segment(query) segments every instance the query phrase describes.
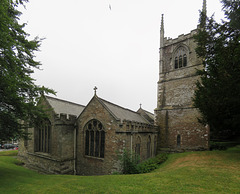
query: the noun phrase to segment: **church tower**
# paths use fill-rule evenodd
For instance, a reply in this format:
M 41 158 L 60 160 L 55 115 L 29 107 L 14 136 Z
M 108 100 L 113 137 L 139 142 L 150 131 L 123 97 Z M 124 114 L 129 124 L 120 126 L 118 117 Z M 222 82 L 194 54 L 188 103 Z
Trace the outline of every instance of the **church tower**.
M 188 34 L 179 36 L 175 39 L 167 39 L 164 35 L 164 18 L 162 14 L 160 33 L 160 45 L 159 54 L 160 58 L 159 63 L 159 76 L 157 96 L 157 107 L 155 110 L 155 124 L 160 127 L 159 144 L 159 152 L 164 150 L 171 151 L 196 150 L 201 150 L 208 149 L 209 130 L 197 121 L 200 115 L 197 109 L 193 105 L 192 99 L 194 95 L 195 85 L 196 81 L 200 78 L 196 74 L 196 69 L 200 69 L 203 68 L 202 64 L 195 51 L 196 45 L 193 36 L 197 33 L 197 29 L 193 30 Z M 203 0 L 203 10 L 206 14 L 206 0 Z

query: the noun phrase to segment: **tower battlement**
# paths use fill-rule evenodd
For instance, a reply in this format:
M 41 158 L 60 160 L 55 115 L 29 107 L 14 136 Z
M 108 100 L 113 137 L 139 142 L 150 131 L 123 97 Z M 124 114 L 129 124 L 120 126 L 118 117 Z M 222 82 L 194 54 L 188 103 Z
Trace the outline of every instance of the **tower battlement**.
M 181 41 L 192 38 L 197 32 L 197 29 L 195 29 L 190 32 L 191 33 L 186 34 L 182 34 L 178 36 L 179 37 L 173 39 L 171 38 L 164 37 L 164 45 L 162 46 L 168 46 L 173 44 L 177 44 Z

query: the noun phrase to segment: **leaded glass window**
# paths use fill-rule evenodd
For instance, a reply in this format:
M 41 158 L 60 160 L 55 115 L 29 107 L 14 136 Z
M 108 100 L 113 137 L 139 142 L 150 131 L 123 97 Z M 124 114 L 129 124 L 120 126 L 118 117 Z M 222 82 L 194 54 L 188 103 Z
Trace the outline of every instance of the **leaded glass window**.
M 93 119 L 86 124 L 85 129 L 85 155 L 94 157 L 103 158 L 104 158 L 105 144 L 105 132 L 103 128 L 103 126 L 98 120 L 94 119 Z
M 51 124 L 49 120 L 46 120 L 42 122 L 41 123 L 37 128 L 36 126 L 36 131 L 35 138 L 36 136 L 35 147 L 35 151 L 38 152 L 50 153 L 51 139 Z

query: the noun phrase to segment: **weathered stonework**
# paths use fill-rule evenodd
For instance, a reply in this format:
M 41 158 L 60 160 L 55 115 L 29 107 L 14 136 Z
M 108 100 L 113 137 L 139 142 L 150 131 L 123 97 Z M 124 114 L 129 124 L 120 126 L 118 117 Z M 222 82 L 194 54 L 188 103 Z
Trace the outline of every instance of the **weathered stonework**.
M 159 144 L 158 151 L 167 151 L 201 150 L 208 149 L 209 130 L 200 124 L 197 119 L 200 115 L 197 109 L 193 107 L 193 103 L 192 99 L 194 95 L 194 91 L 196 87 L 196 83 L 199 78 L 196 74 L 196 70 L 203 68 L 201 61 L 197 56 L 195 51 L 196 45 L 193 37 L 198 30 L 194 30 L 190 33 L 186 35 L 181 35 L 175 39 L 167 39 L 164 37 L 163 18 L 162 19 L 160 38 L 161 41 L 160 46 L 159 76 L 158 87 L 158 98 L 157 107 L 154 112 L 156 116 L 155 121 L 156 125 L 160 127 Z M 183 59 L 185 55 L 185 64 Z M 181 52 L 180 56 L 177 52 Z
M 141 147 L 140 156 L 141 160 L 147 159 L 147 139 L 149 135 L 152 140 L 151 145 L 151 157 L 155 155 L 154 150 L 154 137 L 157 133 L 156 129 L 153 125 L 149 124 L 145 124 L 136 122 L 116 119 L 106 108 L 101 99 L 95 96 L 81 114 L 78 119 L 77 124 L 78 128 L 77 141 L 77 174 L 84 175 L 94 175 L 111 174 L 120 171 L 119 158 L 119 154 L 122 154 L 124 149 L 129 150 L 133 152 L 136 144 L 136 137 L 140 136 L 142 140 L 141 143 Z M 91 156 L 86 156 L 84 153 L 85 132 L 84 129 L 86 123 L 93 119 L 95 119 L 101 122 L 106 133 L 105 140 L 105 158 L 99 158 Z
M 31 135 L 31 139 L 22 141 L 19 146 L 19 159 L 23 161 L 27 167 L 44 173 L 57 174 L 101 175 L 121 171 L 119 156 L 126 150 L 139 154 L 141 161 L 145 160 L 156 155 L 157 152 L 179 152 L 187 150 L 203 150 L 208 149 L 209 133 L 209 129 L 201 125 L 197 119 L 200 115 L 197 109 L 193 107 L 192 99 L 194 94 L 195 84 L 199 78 L 196 74 L 196 69 L 202 69 L 201 61 L 197 56 L 195 51 L 196 45 L 193 38 L 197 31 L 195 29 L 186 35 L 181 35 L 175 39 L 166 39 L 164 36 L 163 17 L 162 20 L 160 38 L 160 49 L 159 74 L 157 104 L 155 111 L 155 116 L 141 108 L 136 112 L 124 108 L 109 102 L 100 98 L 96 95 L 96 87 L 94 88 L 95 94 L 86 107 L 81 105 L 76 104 L 51 97 L 43 97 L 39 104 L 45 106 L 48 113 L 49 121 L 40 126 L 27 130 Z M 94 127 L 94 122 L 98 123 Z M 89 123 L 93 124 L 93 128 Z
M 140 143 L 139 152 L 141 161 L 156 155 L 158 129 L 153 124 L 153 114 L 147 112 L 140 108 L 137 112 L 132 111 L 121 107 L 104 100 L 94 95 L 86 107 L 77 106 L 81 109 L 82 107 L 81 113 L 77 119 L 75 116 L 64 114 L 56 114 L 56 109 L 62 109 L 59 107 L 63 106 L 68 110 L 67 102 L 63 102 L 60 100 L 48 97 L 44 97 L 41 103 L 48 111 L 49 118 L 51 125 L 51 134 L 49 140 L 50 151 L 46 153 L 38 150 L 40 140 L 48 141 L 43 139 L 44 134 L 38 132 L 38 128 L 33 128 L 28 130 L 31 135 L 31 139 L 27 141 L 21 141 L 19 149 L 19 159 L 23 161 L 27 167 L 43 173 L 58 174 L 100 175 L 121 171 L 119 157 L 123 152 L 125 150 L 129 150 L 133 155 L 135 152 L 137 143 Z M 93 120 L 100 122 L 105 133 L 104 158 L 86 155 L 85 151 L 86 141 L 86 124 Z
M 38 171 L 43 173 L 52 174 L 74 174 L 74 143 L 73 139 L 74 135 L 74 128 L 77 117 L 72 115 L 58 114 L 54 111 L 50 105 L 47 100 L 42 100 L 41 103 L 48 111 L 48 117 L 51 124 L 51 129 L 50 152 L 48 153 L 40 152 L 37 150 L 39 138 L 36 128 L 27 129 L 30 134 L 30 139 L 27 141 L 22 141 L 19 146 L 18 158 L 25 163 L 27 167 Z

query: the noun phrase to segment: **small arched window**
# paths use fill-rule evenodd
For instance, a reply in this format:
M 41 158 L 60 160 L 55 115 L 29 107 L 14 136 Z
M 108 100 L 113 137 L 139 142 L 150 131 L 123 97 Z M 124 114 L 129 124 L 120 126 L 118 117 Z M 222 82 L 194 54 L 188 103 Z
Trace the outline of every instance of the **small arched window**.
M 183 47 L 179 47 L 175 54 L 174 63 L 174 65 L 175 69 L 182 68 L 182 67 L 186 67 L 187 65 L 187 52 L 185 48 Z
M 181 136 L 179 135 L 177 135 L 177 147 L 180 148 L 181 146 Z
M 147 158 L 150 158 L 151 156 L 151 138 L 149 135 L 147 142 Z
M 135 150 L 135 155 L 136 159 L 138 157 L 140 157 L 141 152 L 140 154 L 141 146 L 141 140 L 139 136 L 138 136 L 136 141 Z
M 97 120 L 93 119 L 86 124 L 84 130 L 85 128 L 85 155 L 90 156 L 102 158 L 104 158 L 105 137 L 105 132 L 103 128 L 103 125 Z

